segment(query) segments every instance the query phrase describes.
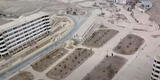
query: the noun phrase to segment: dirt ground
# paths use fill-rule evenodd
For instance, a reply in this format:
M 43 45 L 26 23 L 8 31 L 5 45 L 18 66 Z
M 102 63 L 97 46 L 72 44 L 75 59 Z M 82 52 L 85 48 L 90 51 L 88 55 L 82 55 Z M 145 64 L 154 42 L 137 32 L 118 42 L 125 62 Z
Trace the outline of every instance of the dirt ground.
M 40 72 L 44 71 L 45 70 L 55 62 L 67 53 L 68 53 L 68 50 L 64 49 L 65 48 L 62 48 L 54 50 L 47 55 L 43 57 L 42 58 L 31 65 L 34 70 Z
M 10 80 L 34 80 L 34 75 L 33 77 L 32 73 L 24 71 L 22 72 L 21 72 L 9 79 Z
M 7 13 L 11 13 L 11 14 L 16 16 L 27 15 L 33 12 L 41 11 L 45 11 L 53 13 L 58 13 L 58 10 L 65 9 L 67 5 L 68 7 L 69 5 L 64 3 L 59 0 L 0 0 L 0 12 L 3 11 L 1 12 Z
M 149 0 L 153 3 L 153 7 L 148 11 L 146 12 L 151 15 L 151 20 L 153 20 L 157 22 L 159 25 L 160 23 L 160 0 Z
M 102 46 L 108 41 L 115 36 L 118 32 L 118 31 L 111 29 L 108 29 L 104 30 L 99 30 L 94 32 L 90 37 L 85 40 L 83 44 L 88 47 L 98 48 Z
M 136 35 L 130 34 L 128 35 L 120 41 L 120 42 L 114 49 L 115 52 L 118 53 L 126 55 L 131 55 L 135 53 L 144 42 L 144 39 Z
M 74 50 L 73 53 L 72 53 L 68 56 L 60 63 L 51 69 L 46 75 L 47 77 L 52 79 L 59 80 L 60 80 L 68 76 L 71 72 L 77 68 L 89 58 L 93 53 L 93 51 L 91 50 L 86 49 L 82 48 L 78 48 Z
M 117 56 L 113 56 L 109 57 L 105 57 L 103 61 L 100 63 L 99 64 L 99 65 L 94 68 L 90 73 L 85 76 L 82 80 L 111 80 L 114 76 L 126 62 L 127 60 L 121 57 Z

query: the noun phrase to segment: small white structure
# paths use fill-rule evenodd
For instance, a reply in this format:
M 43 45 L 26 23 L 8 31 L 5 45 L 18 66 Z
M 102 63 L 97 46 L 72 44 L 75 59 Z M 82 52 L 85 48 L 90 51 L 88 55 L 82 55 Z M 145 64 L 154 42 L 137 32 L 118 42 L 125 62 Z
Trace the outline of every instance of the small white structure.
M 120 4 L 126 4 L 127 2 L 127 0 L 114 0 L 115 3 Z

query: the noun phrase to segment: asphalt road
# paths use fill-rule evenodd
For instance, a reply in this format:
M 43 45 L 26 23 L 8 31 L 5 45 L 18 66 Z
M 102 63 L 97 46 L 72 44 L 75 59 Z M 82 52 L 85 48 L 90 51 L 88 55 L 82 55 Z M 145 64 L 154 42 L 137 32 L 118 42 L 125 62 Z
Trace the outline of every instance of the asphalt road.
M 60 40 L 56 42 L 44 49 L 38 52 L 34 55 L 25 60 L 18 64 L 14 66 L 5 72 L 1 73 L 0 74 L 0 80 L 4 80 L 10 76 L 26 67 L 28 65 L 29 65 L 38 58 L 42 56 L 56 48 L 56 47 L 72 37 L 73 37 L 74 34 L 80 27 L 87 19 L 87 16 L 86 18 L 82 18 L 80 21 L 79 18 L 74 18 L 76 17 L 68 16 L 74 21 L 74 25 L 68 34 L 66 35 Z

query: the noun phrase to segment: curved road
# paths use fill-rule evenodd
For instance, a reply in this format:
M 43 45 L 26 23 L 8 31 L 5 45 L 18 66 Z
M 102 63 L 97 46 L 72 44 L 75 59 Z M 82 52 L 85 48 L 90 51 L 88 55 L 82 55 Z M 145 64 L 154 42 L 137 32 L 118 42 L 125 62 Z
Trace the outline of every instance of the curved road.
M 64 36 L 61 40 L 57 41 L 46 48 L 40 51 L 34 55 L 30 57 L 18 64 L 14 66 L 5 72 L 1 73 L 0 74 L 0 80 L 4 80 L 10 76 L 24 68 L 28 65 L 29 65 L 35 60 L 40 57 L 44 55 L 48 52 L 53 50 L 54 49 L 60 44 L 64 42 L 73 36 L 74 34 L 86 20 L 87 20 L 88 16 L 86 18 L 82 18 L 80 21 L 78 17 L 77 20 L 75 17 L 69 16 L 74 21 L 74 25 L 68 34 Z M 86 14 L 89 15 L 89 14 L 90 13 Z

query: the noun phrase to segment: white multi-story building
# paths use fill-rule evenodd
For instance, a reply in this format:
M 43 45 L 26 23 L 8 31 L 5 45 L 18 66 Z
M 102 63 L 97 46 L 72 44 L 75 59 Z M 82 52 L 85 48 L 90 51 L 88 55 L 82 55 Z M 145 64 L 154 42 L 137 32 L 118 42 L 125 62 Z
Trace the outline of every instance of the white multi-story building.
M 28 47 L 29 44 L 32 44 L 32 42 L 35 42 L 40 40 L 44 38 L 44 36 L 48 36 L 51 29 L 51 22 L 49 14 L 48 14 L 44 12 L 40 12 L 24 17 L 22 17 L 18 19 L 8 23 L 1 25 L 0 26 L 0 56 L 6 55 L 10 54 L 15 53 L 22 50 L 27 47 Z
M 151 78 L 150 80 L 160 80 L 160 56 L 156 56 L 154 60 L 153 65 L 152 71 Z

